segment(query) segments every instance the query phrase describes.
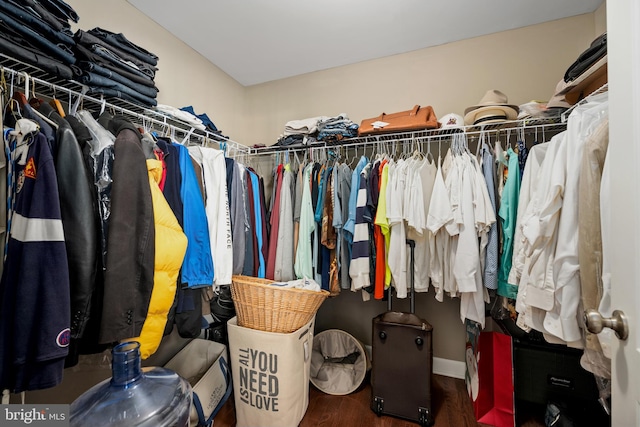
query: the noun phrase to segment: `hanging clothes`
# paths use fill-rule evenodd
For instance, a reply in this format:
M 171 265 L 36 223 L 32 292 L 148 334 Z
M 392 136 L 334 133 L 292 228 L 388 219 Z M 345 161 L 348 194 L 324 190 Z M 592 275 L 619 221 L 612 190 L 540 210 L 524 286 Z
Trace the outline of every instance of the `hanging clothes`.
M 475 157 L 465 153 L 466 165 L 466 172 L 463 176 L 463 199 L 466 205 L 463 211 L 465 226 L 465 230 L 461 231 L 456 258 L 458 262 L 466 258 L 466 268 L 459 270 L 458 283 L 464 282 L 462 276 L 469 277 L 473 276 L 475 290 L 470 293 L 463 291 L 461 285 L 461 320 L 469 319 L 484 325 L 485 313 L 485 304 L 490 302 L 488 292 L 482 281 L 484 262 L 488 240 L 488 234 L 491 228 L 496 222 L 496 217 L 494 213 L 485 179 L 480 166 Z M 462 238 L 467 234 L 462 231 L 467 231 L 467 223 L 469 214 L 473 214 L 473 234 L 474 238 L 467 241 Z M 466 193 L 470 188 L 472 196 L 468 197 Z
M 427 223 L 429 212 L 429 207 L 434 187 L 437 170 L 436 164 L 426 157 L 421 160 L 415 159 L 412 167 L 413 171 L 410 180 L 409 188 L 405 191 L 404 206 L 408 228 L 407 237 L 415 242 L 414 254 L 415 258 L 415 292 L 427 292 L 429 287 L 430 269 L 430 247 L 429 242 L 430 238 Z
M 609 148 L 607 148 L 607 153 L 602 172 L 602 176 L 600 190 L 600 204 L 602 239 L 602 272 L 601 276 L 602 284 L 602 296 L 599 303 L 598 310 L 603 317 L 611 317 L 613 310 L 611 298 L 611 257 L 612 249 L 611 228 L 612 223 L 611 218 L 611 168 L 611 163 L 609 153 Z M 612 329 L 605 328 L 597 337 L 605 357 L 611 360 L 613 355 L 612 349 L 612 345 L 617 339 Z
M 401 159 L 396 164 L 393 170 L 390 170 L 389 187 L 388 191 L 391 197 L 387 202 L 387 216 L 390 228 L 390 232 L 389 255 L 388 260 L 392 275 L 397 297 L 402 298 L 407 298 L 407 262 L 406 239 L 406 229 L 403 210 L 404 202 L 404 191 L 406 187 L 407 171 L 407 162 Z
M 370 254 L 369 258 L 370 262 L 370 283 L 374 290 L 376 285 L 378 273 L 381 273 L 378 286 L 384 288 L 384 262 L 378 263 L 379 255 L 384 260 L 384 250 L 379 254 L 378 253 L 380 246 L 384 246 L 384 241 L 379 226 L 375 225 L 375 219 L 379 197 L 380 175 L 380 168 L 381 160 L 378 158 L 371 163 L 371 168 L 369 174 L 367 188 L 367 201 L 365 215 L 365 220 L 369 226 L 370 238 Z M 382 270 L 377 271 L 378 267 Z
M 519 310 L 518 325 L 524 328 L 532 328 L 542 332 L 547 341 L 582 348 L 578 309 L 580 296 L 578 210 L 580 169 L 586 136 L 602 121 L 606 106 L 606 96 L 596 97 L 592 101 L 574 108 L 567 124 L 567 131 L 555 136 L 549 145 L 540 173 L 538 186 L 520 225 L 523 230 L 525 257 L 516 305 Z
M 498 294 L 508 298 L 515 299 L 517 294 L 517 289 L 514 284 L 508 283 L 508 276 L 511 269 L 513 250 L 513 242 L 514 238 L 520 187 L 520 177 L 518 156 L 510 147 L 507 151 L 508 161 L 508 177 L 503 190 L 499 212 L 503 234 L 503 241 L 502 252 L 498 274 Z
M 8 208 L 7 203 L 1 201 L 5 201 L 8 200 L 7 185 L 8 172 L 7 155 L 11 153 L 5 142 L 4 134 L 3 133 L 2 142 L 2 147 L 0 147 L 0 259 L 0 279 L 4 268 L 5 250 L 5 243 L 8 239 L 7 230 L 7 218 Z M 5 111 L 3 99 L 0 99 L 0 124 L 0 128 L 4 133 L 4 121 L 3 112 Z
M 141 135 L 131 124 L 119 126 L 114 146 L 113 180 L 111 192 L 111 210 L 108 220 L 108 243 L 107 252 L 115 255 L 107 257 L 100 339 L 100 343 L 110 343 L 135 336 L 139 336 L 144 320 L 147 315 L 153 286 L 155 249 L 155 231 L 153 225 L 153 208 L 145 155 L 141 147 Z
M 558 226 L 558 241 L 556 246 L 553 267 L 555 287 L 555 298 L 558 303 L 545 316 L 545 328 L 548 333 L 569 343 L 582 340 L 582 334 L 579 325 L 579 320 L 583 317 L 578 315 L 581 288 L 580 279 L 578 213 L 579 185 L 580 172 L 585 144 L 589 136 L 602 122 L 608 113 L 607 93 L 603 99 L 587 103 L 584 110 L 579 108 L 571 121 L 567 123 L 567 135 L 568 133 L 566 171 L 562 204 Z
M 284 165 L 278 165 L 275 172 L 274 194 L 272 197 L 272 206 L 269 220 L 271 227 L 271 232 L 268 247 L 268 260 L 266 268 L 266 273 L 265 277 L 272 280 L 274 279 L 276 250 L 277 246 L 280 215 L 280 210 L 279 208 L 281 197 L 283 174 Z
M 460 183 L 460 211 L 462 219 L 453 269 L 460 296 L 460 317 L 463 322 L 467 319 L 477 322 L 484 328 L 485 320 L 484 298 L 487 289 L 482 285 L 482 274 L 480 264 L 480 251 L 478 245 L 478 230 L 482 230 L 486 234 L 487 229 L 485 222 L 478 214 L 481 210 L 482 196 L 474 194 L 476 172 L 468 154 L 463 153 L 460 159 L 461 176 Z M 487 295 L 486 302 L 490 302 Z
M 294 231 L 293 229 L 294 237 L 294 261 L 297 255 L 297 248 L 299 237 L 300 220 L 301 212 L 302 201 L 303 187 L 303 170 L 305 169 L 305 165 L 301 164 L 298 169 L 296 176 L 295 184 L 294 203 Z
M 294 175 L 291 171 L 289 165 L 286 165 L 283 174 L 279 207 L 279 225 L 277 235 L 277 243 L 275 259 L 274 280 L 281 281 L 289 281 L 295 278 L 293 266 L 294 264 L 294 245 L 293 222 L 293 207 Z
M 360 188 L 360 183 L 361 173 L 368 161 L 367 157 L 362 156 L 353 171 L 351 177 L 350 193 L 348 205 L 348 216 L 344 226 L 345 235 L 350 252 L 352 251 L 352 244 L 354 236 L 356 221 L 356 216 L 358 191 L 356 190 Z
M 431 233 L 429 236 L 429 245 L 431 257 L 430 264 L 431 279 L 436 292 L 436 300 L 443 302 L 445 272 L 445 243 L 451 235 L 457 234 L 457 224 L 455 224 L 451 205 L 442 170 L 442 160 L 439 156 L 438 164 L 432 196 L 429 204 L 429 208 L 427 220 L 427 227 Z
M 37 124 L 26 119 L 19 119 L 14 130 L 5 131 L 5 143 L 8 148 L 9 175 L 8 180 L 8 223 L 5 266 L 0 284 L 0 388 L 9 390 L 14 393 L 53 387 L 61 382 L 70 339 L 70 315 L 69 274 L 54 162 L 46 137 L 38 132 Z
M 96 278 L 98 267 L 98 230 L 94 212 L 95 201 L 93 190 L 93 180 L 85 166 L 82 151 L 70 124 L 65 120 L 48 104 L 40 104 L 38 111 L 58 125 L 56 136 L 58 151 L 55 157 L 55 166 L 60 202 L 61 214 L 65 236 L 65 243 L 69 268 L 71 304 L 71 339 L 82 338 L 90 316 L 91 302 L 96 284 Z
M 243 268 L 243 275 L 253 276 L 257 276 L 258 267 L 259 267 L 257 248 L 256 218 L 255 213 L 253 191 L 253 187 L 250 170 L 244 167 L 244 180 L 247 190 L 245 194 L 246 219 L 245 246 L 247 253 L 245 257 L 245 262 Z
M 340 287 L 338 281 L 336 253 L 336 245 L 337 235 L 333 225 L 333 214 L 334 210 L 332 194 L 334 190 L 332 167 L 326 167 L 325 172 L 324 201 L 322 209 L 321 236 L 321 241 L 323 253 L 322 274 L 322 288 L 328 291 L 334 296 L 340 293 Z
M 163 195 L 158 184 L 162 176 L 162 163 L 158 160 L 147 159 L 147 163 L 153 207 L 155 236 L 154 284 L 150 299 L 149 309 L 138 337 L 133 338 L 140 343 L 140 352 L 142 359 L 148 358 L 151 354 L 155 353 L 162 339 L 168 314 L 174 300 L 178 275 L 187 247 L 187 239 L 169 205 Z
M 498 264 L 499 260 L 498 223 L 494 222 L 489 230 L 485 257 L 484 258 L 484 268 L 483 279 L 485 287 L 488 289 L 494 290 L 498 288 Z M 494 217 L 497 217 L 496 188 L 495 178 L 496 176 L 496 164 L 494 156 L 487 143 L 483 140 L 480 153 L 482 161 L 482 171 L 488 192 Z M 518 242 L 517 238 L 514 238 L 514 242 Z M 517 282 L 509 282 L 515 284 Z
M 512 262 L 512 266 L 508 278 L 508 282 L 518 286 L 518 299 L 522 299 L 524 290 L 520 285 L 526 258 L 525 247 L 525 238 L 523 234 L 522 224 L 526 213 L 529 208 L 529 204 L 537 191 L 538 185 L 542 177 L 539 176 L 542 165 L 550 143 L 546 142 L 533 146 L 527 159 L 526 169 L 521 182 L 519 198 L 518 202 L 517 225 L 514 236 L 514 241 Z
M 339 262 L 341 288 L 345 290 L 351 288 L 351 280 L 349 274 L 349 269 L 351 258 L 351 247 L 348 240 L 347 232 L 344 228 L 345 222 L 348 218 L 349 214 L 349 201 L 351 190 L 351 183 L 352 171 L 347 164 L 342 164 L 337 167 L 337 181 L 336 194 L 339 204 L 340 210 L 340 214 L 334 217 L 334 224 L 337 216 L 341 219 L 341 226 L 338 230 L 338 242 L 339 252 L 338 256 Z
M 382 266 L 380 281 L 376 281 L 374 289 L 374 299 L 382 299 L 384 296 L 384 292 L 389 286 L 391 282 L 391 271 L 388 264 L 390 233 L 389 223 L 387 217 L 387 208 L 388 180 L 389 165 L 387 161 L 382 167 L 380 182 L 379 200 L 375 220 L 375 224 L 379 229 L 382 240 L 383 249 L 381 257 L 376 259 L 376 263 L 380 262 Z M 378 263 L 375 267 L 378 268 Z
M 261 216 L 261 222 L 262 226 L 261 230 L 262 238 L 261 254 L 263 259 L 264 265 L 264 269 L 266 272 L 266 266 L 268 262 L 268 249 L 269 223 L 267 219 L 266 206 L 266 197 L 264 181 L 263 177 L 258 177 L 259 189 L 258 198 Z
M 600 205 L 602 176 L 609 143 L 609 122 L 606 118 L 589 136 L 585 142 L 579 179 L 578 218 L 578 249 L 582 310 L 598 309 L 603 293 L 602 273 L 603 269 L 603 244 L 601 224 L 601 209 Z M 610 362 L 606 360 L 597 335 L 586 331 L 585 347 L 581 362 L 583 368 L 603 378 L 611 378 Z
M 180 144 L 172 143 L 171 147 L 175 149 L 178 155 L 179 169 L 181 177 L 180 196 L 183 207 L 182 215 L 183 219 L 182 227 L 187 237 L 188 244 L 181 271 L 181 284 L 189 288 L 199 288 L 213 285 L 214 279 L 214 266 L 211 249 L 208 222 L 205 206 L 195 170 L 191 161 L 188 149 Z
M 204 147 L 193 146 L 188 148 L 189 152 L 202 166 L 206 191 L 205 208 L 209 230 L 210 245 L 215 270 L 214 285 L 229 285 L 231 281 L 233 262 L 233 251 L 231 231 L 231 224 L 226 186 L 226 165 L 222 151 Z
M 322 283 L 322 261 L 323 253 L 321 245 L 321 223 L 315 219 L 315 213 L 318 206 L 319 197 L 320 199 L 323 172 L 324 168 L 321 164 L 315 163 L 313 167 L 311 179 L 312 211 L 313 209 L 314 230 L 312 240 L 312 260 L 314 279 L 317 283 Z
M 247 225 L 246 216 L 244 176 L 243 169 L 239 163 L 231 159 L 226 159 L 228 170 L 227 176 L 232 176 L 229 195 L 230 205 L 229 203 L 232 233 L 233 251 L 233 274 L 242 274 L 246 255 L 246 241 L 245 234 L 247 230 Z M 231 175 L 229 175 L 229 169 L 231 169 Z
M 363 300 L 369 300 L 369 295 L 364 289 L 370 287 L 370 268 L 369 259 L 370 255 L 369 236 L 369 228 L 367 222 L 365 221 L 367 196 L 367 188 L 369 172 L 372 164 L 368 163 L 362 169 L 358 180 L 359 186 L 356 198 L 356 212 L 353 237 L 352 250 L 352 256 L 349 273 L 352 280 L 352 291 L 362 290 Z
M 169 139 L 158 138 L 156 145 L 162 154 L 162 158 L 160 159 L 163 163 L 164 181 L 164 185 L 160 188 L 180 226 L 182 229 L 184 223 L 183 212 L 184 206 L 180 195 L 180 191 L 182 184 L 182 175 L 180 171 L 179 153 L 178 148 L 172 145 Z
M 524 241 L 523 251 L 527 255 L 523 264 L 516 302 L 516 309 L 518 313 L 517 324 L 523 330 L 537 329 L 536 325 L 544 330 L 543 323 L 545 311 L 553 307 L 553 299 L 548 298 L 549 293 L 544 288 L 552 286 L 552 267 L 553 253 L 557 239 L 556 227 L 561 205 L 561 188 L 559 174 L 563 174 L 566 161 L 562 154 L 566 152 L 566 133 L 562 133 L 553 137 L 549 143 L 538 177 L 537 187 L 519 226 L 522 230 Z
M 100 230 L 100 246 L 101 250 L 100 265 L 102 270 L 106 269 L 107 242 L 109 231 L 109 220 L 111 212 L 112 183 L 114 170 L 114 146 L 115 136 L 107 131 L 94 120 L 90 113 L 83 111 L 77 112 L 77 117 L 67 116 L 67 120 L 73 127 L 75 119 L 80 123 L 74 126 L 74 134 L 82 134 L 85 129 L 89 132 L 90 137 L 87 141 L 86 147 L 88 152 L 84 159 L 89 160 L 88 169 L 92 172 L 97 200 Z M 84 129 L 77 129 L 82 125 Z
M 299 225 L 299 237 L 295 259 L 294 269 L 298 279 L 307 278 L 314 278 L 313 268 L 311 236 L 315 229 L 314 213 L 312 207 L 311 184 L 311 178 L 314 165 L 310 164 L 305 167 L 303 173 L 302 188 L 301 209 Z
M 249 170 L 249 178 L 251 181 L 251 202 L 253 211 L 252 218 L 253 220 L 252 227 L 254 231 L 255 237 L 253 248 L 254 277 L 265 278 L 266 264 L 263 251 L 262 249 L 264 244 L 266 244 L 265 237 L 262 231 L 263 229 L 263 221 L 265 220 L 262 215 L 262 210 L 260 198 L 260 190 L 259 179 L 257 175 L 254 171 Z

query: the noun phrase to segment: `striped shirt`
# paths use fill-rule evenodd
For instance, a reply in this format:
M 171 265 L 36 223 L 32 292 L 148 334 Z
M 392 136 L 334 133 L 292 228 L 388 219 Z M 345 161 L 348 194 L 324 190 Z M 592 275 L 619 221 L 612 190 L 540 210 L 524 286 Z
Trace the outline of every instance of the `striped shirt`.
M 356 207 L 355 224 L 353 237 L 352 254 L 350 268 L 349 272 L 352 279 L 352 289 L 353 291 L 371 286 L 370 285 L 370 271 L 369 258 L 370 254 L 369 243 L 369 226 L 365 219 L 365 215 L 367 207 L 367 188 L 369 171 L 372 168 L 370 163 L 365 166 L 360 174 L 359 186 L 356 199 Z

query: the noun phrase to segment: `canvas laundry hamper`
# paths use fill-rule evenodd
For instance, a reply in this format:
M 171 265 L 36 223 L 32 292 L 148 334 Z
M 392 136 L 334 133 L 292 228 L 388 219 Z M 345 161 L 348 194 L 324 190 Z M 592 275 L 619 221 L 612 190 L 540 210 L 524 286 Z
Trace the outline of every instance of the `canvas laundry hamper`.
M 354 392 L 363 382 L 367 372 L 371 368 L 368 354 L 361 342 L 347 332 L 336 329 L 332 329 L 321 332 L 314 337 L 311 361 L 310 380 L 313 385 L 325 393 L 335 395 L 344 395 Z
M 237 427 L 294 427 L 299 425 L 307 409 L 309 388 L 309 377 L 315 317 L 299 329 L 290 333 L 267 332 L 238 326 L 236 316 L 228 321 L 228 332 L 231 369 L 232 373 Z
M 213 341 L 195 338 L 191 341 L 166 363 L 164 367 L 172 370 L 188 381 L 192 386 L 193 396 L 193 402 L 190 413 L 190 427 L 209 427 L 213 425 L 214 418 L 232 393 L 232 381 L 227 362 L 227 349 L 225 345 Z

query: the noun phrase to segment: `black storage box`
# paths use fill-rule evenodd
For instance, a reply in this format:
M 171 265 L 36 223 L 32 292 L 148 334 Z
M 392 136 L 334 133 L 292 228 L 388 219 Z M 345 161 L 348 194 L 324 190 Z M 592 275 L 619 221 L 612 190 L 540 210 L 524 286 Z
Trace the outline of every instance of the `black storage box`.
M 580 364 L 582 350 L 575 349 L 564 346 L 545 343 L 533 343 L 519 339 L 514 339 L 513 344 L 514 376 L 515 399 L 546 405 L 549 401 L 560 400 L 586 400 L 594 403 L 600 398 L 593 374 L 583 369 Z

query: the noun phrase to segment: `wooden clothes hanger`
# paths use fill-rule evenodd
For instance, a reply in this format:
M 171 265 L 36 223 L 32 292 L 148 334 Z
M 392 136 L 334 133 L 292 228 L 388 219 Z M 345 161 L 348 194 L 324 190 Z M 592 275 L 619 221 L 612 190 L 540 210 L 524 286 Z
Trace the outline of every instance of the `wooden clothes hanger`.
M 61 102 L 57 99 L 55 86 L 54 85 L 53 92 L 53 98 L 49 101 L 49 105 L 63 118 L 67 115 L 63 107 Z

